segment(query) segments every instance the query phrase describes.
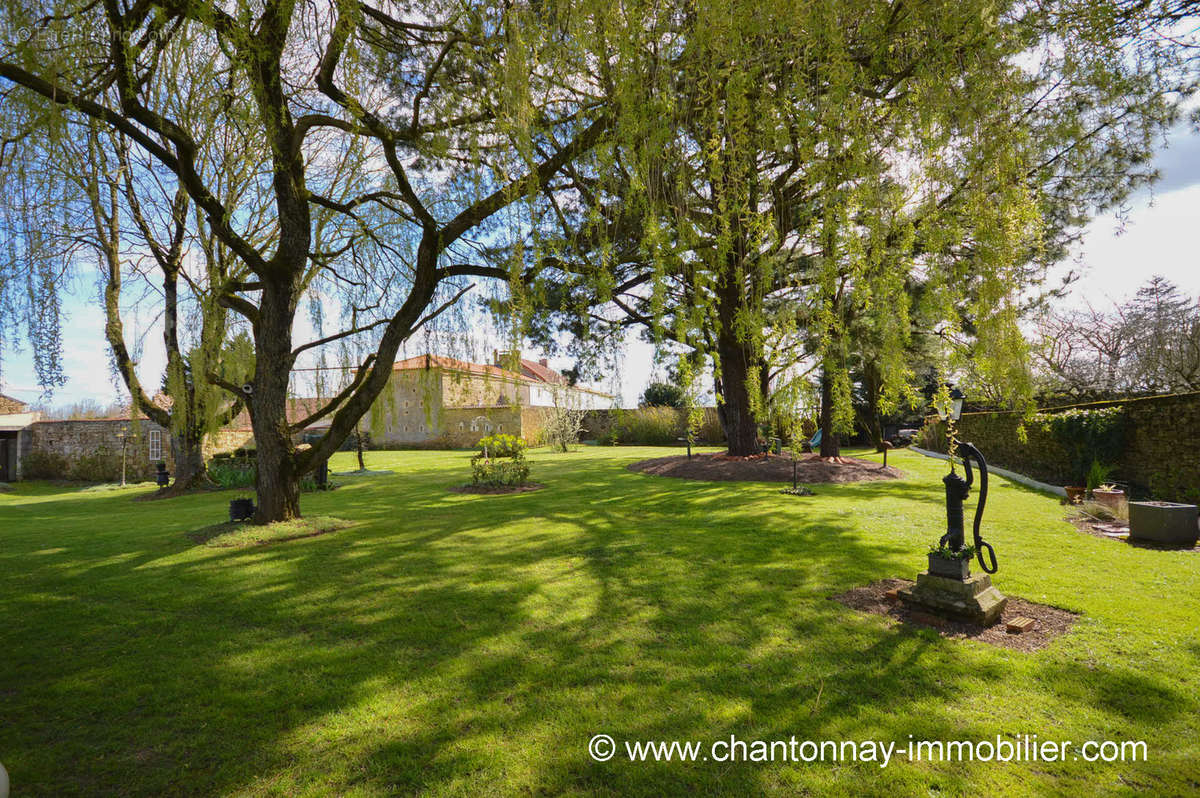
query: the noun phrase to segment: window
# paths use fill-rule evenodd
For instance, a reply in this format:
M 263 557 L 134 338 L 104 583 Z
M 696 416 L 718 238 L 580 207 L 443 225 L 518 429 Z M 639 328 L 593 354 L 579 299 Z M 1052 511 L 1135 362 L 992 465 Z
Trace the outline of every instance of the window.
M 498 433 L 502 433 L 503 431 L 503 426 L 499 424 L 498 424 L 496 428 L 496 432 Z
M 458 425 L 459 430 L 461 431 L 465 429 L 465 423 L 460 421 Z
M 149 450 L 149 461 L 156 462 L 163 459 L 162 434 L 160 430 L 150 430 L 148 438 Z

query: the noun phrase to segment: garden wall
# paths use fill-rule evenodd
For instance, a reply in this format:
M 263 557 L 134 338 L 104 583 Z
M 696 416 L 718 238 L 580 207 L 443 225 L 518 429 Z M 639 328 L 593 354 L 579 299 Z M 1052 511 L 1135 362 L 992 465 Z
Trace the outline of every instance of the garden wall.
M 1127 484 L 1135 497 L 1175 501 L 1200 502 L 1200 392 L 1184 394 L 1128 399 L 1049 409 L 1040 412 L 1046 414 L 1078 408 L 1093 410 L 1118 407 L 1125 420 L 1122 444 L 1107 460 L 1116 468 L 1111 480 Z M 1055 485 L 1076 484 L 1079 478 L 1072 472 L 1071 455 L 1067 447 L 1047 425 L 1034 422 L 1025 425 L 1027 439 L 1023 444 L 1016 433 L 1021 420 L 1019 413 L 964 413 L 959 424 L 960 439 L 972 442 L 981 450 L 989 462 Z M 939 451 L 945 451 L 944 434 L 926 441 Z
M 39 421 L 31 425 L 31 449 L 24 459 L 23 478 L 73 479 L 96 482 L 120 481 L 122 464 L 122 442 L 118 435 L 124 427 L 128 435 L 125 444 L 125 471 L 127 481 L 133 482 L 153 479 L 157 460 L 166 461 L 168 470 L 174 470 L 167 430 L 147 420 L 131 421 L 127 419 L 78 419 L 58 421 Z

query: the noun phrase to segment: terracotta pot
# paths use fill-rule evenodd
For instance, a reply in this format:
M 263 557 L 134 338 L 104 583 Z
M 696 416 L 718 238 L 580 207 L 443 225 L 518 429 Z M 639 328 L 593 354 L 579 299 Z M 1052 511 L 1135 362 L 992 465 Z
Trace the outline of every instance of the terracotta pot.
M 1064 489 L 1066 493 L 1067 499 L 1070 504 L 1080 504 L 1086 493 L 1086 488 L 1082 486 L 1066 486 Z
M 1092 493 L 1092 499 L 1097 503 L 1113 510 L 1117 510 L 1125 496 L 1124 490 L 1107 490 L 1095 489 Z

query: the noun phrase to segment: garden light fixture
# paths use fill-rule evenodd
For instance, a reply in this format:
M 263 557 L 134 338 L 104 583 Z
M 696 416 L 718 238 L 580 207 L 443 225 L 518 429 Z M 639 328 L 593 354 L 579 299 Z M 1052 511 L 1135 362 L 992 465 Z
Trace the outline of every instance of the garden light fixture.
M 952 420 L 956 422 L 960 420 L 963 406 L 964 394 L 957 388 L 952 388 L 949 394 L 951 401 L 951 411 L 950 416 Z

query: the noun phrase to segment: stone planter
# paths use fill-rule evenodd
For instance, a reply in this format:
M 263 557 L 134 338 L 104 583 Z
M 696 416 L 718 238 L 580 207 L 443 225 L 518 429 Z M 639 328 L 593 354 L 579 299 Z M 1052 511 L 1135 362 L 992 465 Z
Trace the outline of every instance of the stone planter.
M 970 575 L 970 559 L 947 559 L 932 553 L 928 555 L 928 570 L 929 574 L 946 578 L 960 580 L 966 580 Z
M 1198 521 L 1199 508 L 1195 505 L 1153 501 L 1149 502 L 1129 502 L 1129 522 L 1131 539 L 1178 545 L 1194 546 L 1200 536 Z
M 1115 511 L 1118 510 L 1122 501 L 1125 497 L 1124 491 L 1120 490 L 1107 490 L 1095 489 L 1092 493 L 1092 497 L 1095 502 L 1099 504 Z
M 1082 486 L 1065 486 L 1064 488 L 1069 504 L 1080 504 L 1086 493 L 1086 488 Z

